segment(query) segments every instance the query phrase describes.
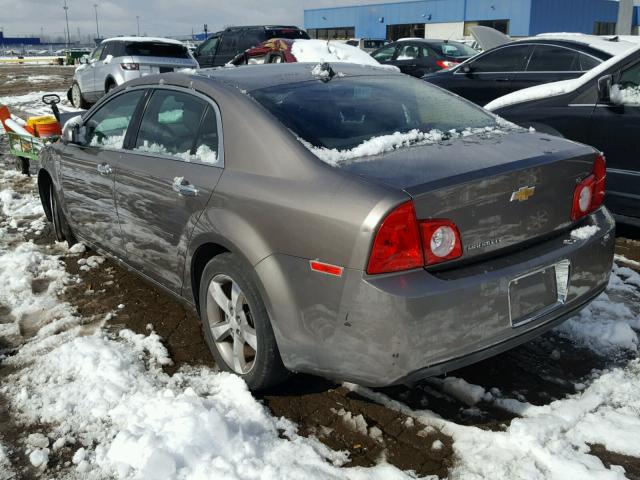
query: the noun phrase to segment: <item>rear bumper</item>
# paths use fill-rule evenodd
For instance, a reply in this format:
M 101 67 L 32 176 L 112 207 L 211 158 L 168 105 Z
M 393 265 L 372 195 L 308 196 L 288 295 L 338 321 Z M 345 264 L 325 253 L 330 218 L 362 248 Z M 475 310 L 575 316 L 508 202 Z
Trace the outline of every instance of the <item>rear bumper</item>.
M 342 279 L 311 272 L 307 260 L 281 255 L 270 256 L 256 267 L 284 363 L 288 368 L 370 386 L 381 386 L 412 381 L 451 370 L 499 353 L 542 334 L 576 313 L 606 287 L 613 260 L 615 222 L 603 207 L 585 220 L 585 225 L 595 225 L 599 230 L 588 239 L 573 240 L 569 232 L 526 249 L 471 266 L 436 274 L 421 269 L 397 274 L 369 277 L 359 270 L 345 270 Z M 570 279 L 566 301 L 554 310 L 527 323 L 512 327 L 509 312 L 508 288 L 511 280 L 538 269 L 552 265 L 562 260 L 570 261 Z

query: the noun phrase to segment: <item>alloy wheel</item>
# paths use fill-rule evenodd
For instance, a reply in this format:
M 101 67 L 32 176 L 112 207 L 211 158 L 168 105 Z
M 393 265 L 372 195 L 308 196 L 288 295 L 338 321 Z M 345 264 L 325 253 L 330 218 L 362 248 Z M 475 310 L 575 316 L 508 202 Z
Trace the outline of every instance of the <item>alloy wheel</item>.
M 74 106 L 78 108 L 80 107 L 81 99 L 81 95 L 79 87 L 77 84 L 74 84 L 72 88 L 72 99 Z
M 253 368 L 257 354 L 258 345 L 254 321 L 246 298 L 239 286 L 231 277 L 223 274 L 217 274 L 211 281 L 207 290 L 207 296 L 206 305 L 211 333 L 217 349 L 225 362 L 235 373 L 243 375 L 249 373 Z

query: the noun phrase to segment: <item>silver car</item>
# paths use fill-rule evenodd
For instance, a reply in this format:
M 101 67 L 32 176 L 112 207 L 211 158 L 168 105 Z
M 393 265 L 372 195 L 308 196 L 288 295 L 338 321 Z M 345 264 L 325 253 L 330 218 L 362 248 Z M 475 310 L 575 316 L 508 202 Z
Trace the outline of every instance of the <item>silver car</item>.
M 614 221 L 604 206 L 605 165 L 603 156 L 592 147 L 506 125 L 479 107 L 418 79 L 378 68 L 349 64 L 337 66 L 289 63 L 143 77 L 113 91 L 88 112 L 65 125 L 64 140 L 43 150 L 38 180 L 43 205 L 58 240 L 80 241 L 118 261 L 199 312 L 206 340 L 220 368 L 240 375 L 252 389 L 260 389 L 284 380 L 287 371 L 307 372 L 369 386 L 404 383 L 464 366 L 518 345 L 546 331 L 576 313 L 605 289 L 613 261 Z
M 83 57 L 74 75 L 72 87 L 68 91 L 67 96 L 74 106 L 81 108 L 87 108 L 112 89 L 130 80 L 148 75 L 169 72 L 185 68 L 199 68 L 198 64 L 184 44 L 180 41 L 164 38 L 142 37 L 117 37 L 104 40 L 88 57 Z

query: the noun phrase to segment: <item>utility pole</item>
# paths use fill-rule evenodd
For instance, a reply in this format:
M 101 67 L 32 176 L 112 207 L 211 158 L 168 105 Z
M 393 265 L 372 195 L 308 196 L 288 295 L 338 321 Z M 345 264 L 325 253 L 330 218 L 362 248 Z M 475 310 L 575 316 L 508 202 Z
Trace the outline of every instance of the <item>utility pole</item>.
M 140 31 L 139 18 L 140 18 L 137 14 L 136 18 L 137 22 L 137 35 L 140 36 Z
M 94 4 L 95 13 L 96 25 L 96 30 L 97 34 L 96 38 L 99 39 L 100 39 L 99 29 L 98 18 L 98 4 Z
M 68 8 L 66 0 L 64 0 L 64 4 L 63 8 L 65 12 L 66 23 L 67 41 L 67 48 L 68 48 L 71 42 L 70 41 L 70 35 L 68 19 L 68 12 L 69 6 Z

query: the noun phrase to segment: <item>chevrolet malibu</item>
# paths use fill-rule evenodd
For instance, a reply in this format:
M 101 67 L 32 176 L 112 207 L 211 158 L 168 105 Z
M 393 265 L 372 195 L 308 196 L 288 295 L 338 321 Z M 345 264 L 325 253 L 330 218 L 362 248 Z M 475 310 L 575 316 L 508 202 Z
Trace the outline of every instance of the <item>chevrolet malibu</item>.
M 112 258 L 198 311 L 210 350 L 220 368 L 240 375 L 253 390 L 282 382 L 292 370 L 373 386 L 407 383 L 484 359 L 538 336 L 579 311 L 605 288 L 612 264 L 615 224 L 603 204 L 605 176 L 604 156 L 589 146 L 515 127 L 468 102 L 423 81 L 375 67 L 298 63 L 147 76 L 120 86 L 64 128 L 63 141 L 44 150 L 38 178 L 40 197 L 58 240 L 79 241 Z

